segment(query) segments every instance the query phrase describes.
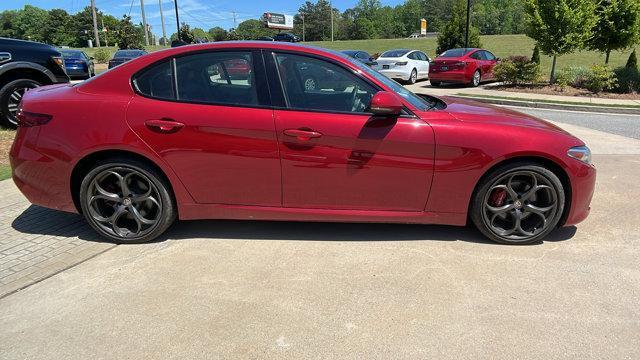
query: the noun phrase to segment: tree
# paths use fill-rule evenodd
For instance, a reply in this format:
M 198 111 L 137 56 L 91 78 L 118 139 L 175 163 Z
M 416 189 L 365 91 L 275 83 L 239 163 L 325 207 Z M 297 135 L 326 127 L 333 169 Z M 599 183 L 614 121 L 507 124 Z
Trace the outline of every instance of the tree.
M 43 24 L 46 22 L 48 15 L 47 11 L 31 5 L 26 5 L 18 14 L 15 20 L 15 26 L 17 30 L 16 35 L 20 38 L 34 41 L 43 42 L 44 38 Z
M 260 20 L 254 19 L 250 19 L 242 22 L 237 26 L 236 32 L 239 37 L 244 40 L 250 40 L 265 36 L 271 36 L 274 34 L 274 30 L 266 28 L 264 22 Z
M 195 38 L 193 34 L 189 25 L 183 22 L 180 27 L 179 32 L 179 36 L 180 40 L 186 42 L 187 44 L 191 44 L 195 42 Z
M 466 1 L 462 0 L 457 0 L 451 10 L 452 14 L 452 18 L 444 27 L 437 39 L 438 43 L 437 54 L 453 48 L 465 47 L 466 17 Z M 478 29 L 472 25 L 469 30 L 469 47 L 479 48 L 481 45 L 479 33 Z
M 601 0 L 596 9 L 598 20 L 593 30 L 593 35 L 588 42 L 588 48 L 605 53 L 605 64 L 609 63 L 610 54 L 612 50 L 624 50 L 634 45 L 640 23 L 640 2 L 637 0 Z
M 629 57 L 625 66 L 626 68 L 638 70 L 638 63 L 637 56 L 635 48 L 631 53 Z
M 540 65 L 541 61 L 540 58 L 540 54 L 538 45 L 535 45 L 531 59 L 531 62 L 535 63 L 539 65 Z
M 545 54 L 553 57 L 550 82 L 554 83 L 557 57 L 566 54 L 583 47 L 591 35 L 591 31 L 597 20 L 595 12 L 595 3 L 591 0 L 525 0 L 526 22 L 526 34 L 535 40 L 541 51 Z
M 227 31 L 220 27 L 215 27 L 210 29 L 209 28 L 208 35 L 209 33 L 209 38 L 213 40 L 214 41 L 222 41 L 227 40 L 228 36 L 228 35 Z
M 72 46 L 75 40 L 70 28 L 71 17 L 64 9 L 54 9 L 49 11 L 46 21 L 43 25 L 43 41 L 47 43 L 59 46 Z
M 131 21 L 131 17 L 126 15 L 125 14 L 118 24 L 114 36 L 114 38 L 118 45 L 120 49 L 139 49 L 143 48 L 144 41 L 144 37 L 143 28 L 140 26 L 135 26 Z
M 17 38 L 17 31 L 15 22 L 19 12 L 12 10 L 7 10 L 0 13 L 0 37 Z
M 312 41 L 331 40 L 331 12 L 333 9 L 334 15 L 334 34 L 340 27 L 340 25 L 335 23 L 335 20 L 342 18 L 337 10 L 332 8 L 327 0 L 318 0 L 315 4 L 310 1 L 306 1 L 299 9 L 298 13 L 294 18 L 294 33 L 302 38 L 302 16 L 299 14 L 304 14 L 305 32 L 305 41 Z

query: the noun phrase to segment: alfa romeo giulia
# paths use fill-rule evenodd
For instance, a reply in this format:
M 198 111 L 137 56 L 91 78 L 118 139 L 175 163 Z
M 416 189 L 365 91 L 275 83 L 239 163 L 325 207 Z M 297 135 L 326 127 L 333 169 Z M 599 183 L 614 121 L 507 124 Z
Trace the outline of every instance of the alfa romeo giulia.
M 521 244 L 539 241 L 557 227 L 576 224 L 588 216 L 596 175 L 585 143 L 550 123 L 518 112 L 454 98 L 417 95 L 360 62 L 334 51 L 292 44 L 259 41 L 213 43 L 172 48 L 142 56 L 81 83 L 53 85 L 30 90 L 24 96 L 18 113 L 19 129 L 10 154 L 15 184 L 34 205 L 82 214 L 97 232 L 114 242 L 146 242 L 159 236 L 177 219 L 222 219 L 411 223 L 461 225 L 474 224 L 487 238 L 501 243 Z M 304 85 L 303 69 L 311 64 L 342 79 L 312 89 Z

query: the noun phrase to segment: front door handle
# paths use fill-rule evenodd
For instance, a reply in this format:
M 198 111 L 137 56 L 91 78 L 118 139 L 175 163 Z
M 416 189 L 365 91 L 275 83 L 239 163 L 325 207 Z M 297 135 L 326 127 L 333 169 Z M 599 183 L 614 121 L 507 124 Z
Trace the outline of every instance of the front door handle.
M 178 131 L 184 127 L 184 124 L 168 118 L 149 120 L 145 121 L 145 125 L 151 130 L 155 132 L 166 134 L 174 133 Z
M 295 137 L 299 140 L 307 141 L 313 138 L 318 138 L 322 136 L 322 134 L 318 132 L 312 130 L 298 129 L 288 129 L 283 131 L 283 133 L 288 136 Z

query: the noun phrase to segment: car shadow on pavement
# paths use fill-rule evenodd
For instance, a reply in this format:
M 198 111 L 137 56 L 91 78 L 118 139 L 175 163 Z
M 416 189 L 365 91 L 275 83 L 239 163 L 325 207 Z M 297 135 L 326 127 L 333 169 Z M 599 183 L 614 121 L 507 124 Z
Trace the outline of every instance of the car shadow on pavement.
M 404 224 L 356 223 L 265 221 L 225 220 L 198 220 L 196 221 L 179 221 L 155 241 L 160 242 L 168 240 L 209 239 L 234 239 L 324 241 L 459 241 L 486 244 L 496 244 L 483 237 L 473 226 L 463 227 L 436 225 Z M 81 215 L 52 210 L 32 205 L 13 221 L 12 228 L 22 233 L 74 237 L 89 241 L 109 242 L 94 232 Z M 544 242 L 557 242 L 571 239 L 576 234 L 576 226 L 571 226 L 555 230 L 546 238 Z

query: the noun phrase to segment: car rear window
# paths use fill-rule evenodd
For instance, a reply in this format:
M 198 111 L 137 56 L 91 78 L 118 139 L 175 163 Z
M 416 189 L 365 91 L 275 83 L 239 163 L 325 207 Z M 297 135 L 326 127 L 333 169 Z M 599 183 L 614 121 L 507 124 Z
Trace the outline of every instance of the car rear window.
M 465 55 L 471 51 L 472 51 L 472 49 L 460 48 L 456 49 L 451 49 L 444 52 L 439 56 L 442 57 L 460 57 Z
M 138 50 L 119 50 L 114 54 L 114 58 L 125 57 L 136 57 L 141 56 L 145 54 L 145 52 Z
M 390 57 L 392 58 L 405 56 L 404 55 L 409 52 L 409 50 L 405 49 L 398 49 L 396 50 L 390 50 L 385 52 L 380 56 L 383 57 Z

